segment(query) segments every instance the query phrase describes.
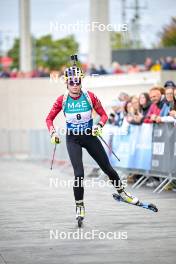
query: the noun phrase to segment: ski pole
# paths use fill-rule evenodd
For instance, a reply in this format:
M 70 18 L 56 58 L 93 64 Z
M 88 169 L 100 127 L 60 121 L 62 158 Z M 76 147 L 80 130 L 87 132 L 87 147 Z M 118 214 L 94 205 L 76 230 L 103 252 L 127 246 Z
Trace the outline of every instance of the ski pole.
M 51 161 L 51 166 L 50 168 L 52 171 L 54 160 L 56 149 L 57 144 L 55 144 L 53 152 L 52 160 Z
M 108 148 L 116 158 L 119 162 L 120 160 L 114 152 L 107 143 L 102 137 L 102 136 L 99 135 L 99 137 Z

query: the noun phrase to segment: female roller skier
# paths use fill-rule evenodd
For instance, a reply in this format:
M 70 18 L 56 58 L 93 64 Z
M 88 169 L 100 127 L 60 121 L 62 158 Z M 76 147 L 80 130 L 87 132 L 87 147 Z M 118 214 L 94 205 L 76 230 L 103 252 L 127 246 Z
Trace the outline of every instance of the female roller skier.
M 82 148 L 85 148 L 92 157 L 98 164 L 104 173 L 108 175 L 110 180 L 116 189 L 119 195 L 128 203 L 137 204 L 139 199 L 126 192 L 116 171 L 112 167 L 103 146 L 98 138 L 99 135 L 101 135 L 102 129 L 108 118 L 106 113 L 100 101 L 94 93 L 84 90 L 81 85 L 83 74 L 81 69 L 74 64 L 73 66 L 66 69 L 64 75 L 67 86 L 67 93 L 58 97 L 46 119 L 46 123 L 51 136 L 51 141 L 54 145 L 59 143 L 59 137 L 53 125 L 53 121 L 59 112 L 63 110 L 66 120 L 67 133 L 66 134 L 66 143 L 68 152 L 74 172 L 75 180 L 73 188 L 76 206 L 76 220 L 80 219 L 83 220 L 85 216 L 84 197 L 84 188 L 82 183 L 84 176 L 84 170 L 82 158 Z M 97 125 L 93 126 L 92 112 L 94 109 L 100 117 L 100 121 Z

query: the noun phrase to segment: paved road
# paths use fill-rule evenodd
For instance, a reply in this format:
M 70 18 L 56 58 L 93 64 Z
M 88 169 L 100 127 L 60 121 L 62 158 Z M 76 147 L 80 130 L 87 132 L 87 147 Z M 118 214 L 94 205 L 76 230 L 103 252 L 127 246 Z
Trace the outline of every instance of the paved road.
M 87 187 L 85 192 L 86 202 L 86 219 L 84 224 L 84 228 L 78 231 L 75 221 L 75 209 L 73 199 L 72 187 L 55 186 L 51 185 L 51 181 L 57 182 L 58 179 L 71 180 L 71 170 L 69 167 L 62 168 L 56 168 L 51 172 L 48 168 L 47 164 L 43 163 L 0 160 L 0 167 L 1 174 L 0 183 L 0 264 L 58 264 L 62 263 L 71 264 L 76 264 L 123 263 L 130 264 L 134 263 L 153 264 L 157 263 L 164 264 L 174 264 L 176 257 L 175 243 L 176 241 L 176 201 L 175 193 L 168 192 L 153 195 L 150 189 L 142 189 L 135 191 L 135 194 L 144 200 L 153 202 L 157 204 L 160 210 L 157 214 L 147 210 L 124 204 L 115 202 L 111 197 L 112 187 L 104 187 L 96 186 L 92 188 Z M 86 239 L 86 234 L 91 234 L 93 237 L 93 231 L 95 235 L 95 239 Z M 116 239 L 108 239 L 108 234 L 113 234 Z M 72 239 L 77 236 L 80 235 L 80 239 Z

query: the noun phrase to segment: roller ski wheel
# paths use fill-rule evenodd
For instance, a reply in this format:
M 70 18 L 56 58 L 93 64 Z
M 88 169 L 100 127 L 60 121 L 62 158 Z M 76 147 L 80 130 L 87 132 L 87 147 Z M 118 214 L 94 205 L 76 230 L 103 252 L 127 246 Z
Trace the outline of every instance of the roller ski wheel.
M 149 209 L 155 212 L 158 212 L 158 208 L 153 204 L 148 204 L 148 209 Z
M 77 219 L 78 227 L 79 228 L 81 228 L 83 225 L 83 218 L 79 216 Z

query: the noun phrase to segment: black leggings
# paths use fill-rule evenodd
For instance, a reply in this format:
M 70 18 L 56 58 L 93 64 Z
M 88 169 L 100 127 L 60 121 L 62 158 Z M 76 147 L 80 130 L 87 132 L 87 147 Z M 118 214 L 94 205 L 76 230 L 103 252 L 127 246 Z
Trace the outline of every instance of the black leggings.
M 97 163 L 103 171 L 104 173 L 108 175 L 110 180 L 112 183 L 117 189 L 122 186 L 119 176 L 115 170 L 112 167 L 110 163 L 107 155 L 100 141 L 97 137 L 90 135 L 67 135 L 66 138 L 67 149 L 69 154 L 70 159 L 73 167 L 75 178 L 74 186 L 73 188 L 75 199 L 75 201 L 78 201 L 83 200 L 84 192 L 84 188 L 82 184 L 83 182 L 84 174 L 84 170 L 82 158 L 82 148 L 85 148 L 92 157 Z

